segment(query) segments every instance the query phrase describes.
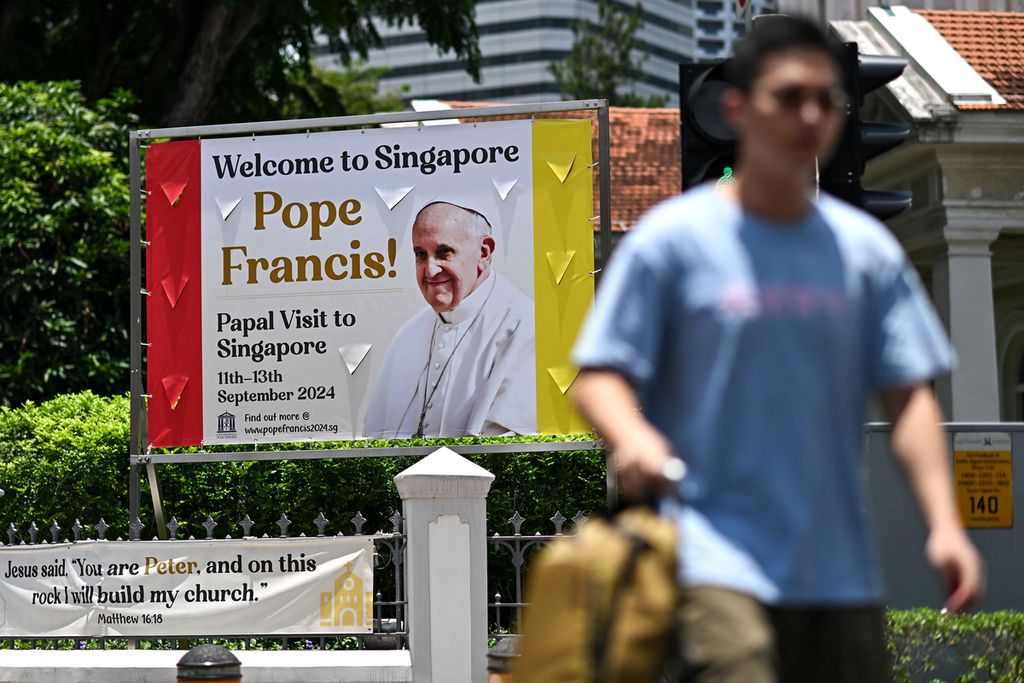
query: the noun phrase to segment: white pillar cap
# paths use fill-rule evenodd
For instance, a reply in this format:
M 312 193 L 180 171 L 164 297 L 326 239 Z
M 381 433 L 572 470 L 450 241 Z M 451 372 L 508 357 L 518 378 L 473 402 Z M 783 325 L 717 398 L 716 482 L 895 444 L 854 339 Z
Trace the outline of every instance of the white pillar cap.
M 463 457 L 446 447 L 441 447 L 394 477 L 395 484 L 403 500 L 420 498 L 485 498 L 494 479 L 494 475 L 485 469 Z

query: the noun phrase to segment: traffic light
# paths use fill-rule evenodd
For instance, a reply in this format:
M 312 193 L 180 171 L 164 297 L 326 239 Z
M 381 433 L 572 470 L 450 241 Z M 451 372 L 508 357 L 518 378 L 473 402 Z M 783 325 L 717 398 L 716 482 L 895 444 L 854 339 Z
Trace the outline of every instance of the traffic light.
M 721 60 L 716 62 L 697 64 L 680 64 L 680 108 L 682 180 L 683 189 L 687 189 L 706 180 L 730 180 L 735 159 L 736 134 L 728 125 L 720 106 L 722 93 L 729 87 L 724 74 L 730 60 Z
M 899 77 L 908 63 L 904 57 L 859 54 L 856 43 L 850 42 L 842 45 L 844 84 L 849 99 L 846 125 L 830 163 L 819 174 L 819 188 L 863 209 L 880 219 L 891 217 L 908 208 L 911 202 L 910 192 L 866 189 L 861 186 L 861 178 L 868 160 L 901 144 L 910 135 L 910 126 L 904 124 L 862 121 L 860 117 L 864 96 Z

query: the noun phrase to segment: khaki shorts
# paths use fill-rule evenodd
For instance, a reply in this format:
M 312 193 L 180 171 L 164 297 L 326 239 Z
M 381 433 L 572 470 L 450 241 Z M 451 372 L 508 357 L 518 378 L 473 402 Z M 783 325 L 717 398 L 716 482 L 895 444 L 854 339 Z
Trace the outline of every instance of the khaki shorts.
M 769 608 L 747 595 L 719 588 L 698 587 L 686 591 L 682 608 L 682 652 L 693 683 L 882 683 L 890 679 L 890 668 L 884 637 L 884 608 L 880 606 L 829 608 Z

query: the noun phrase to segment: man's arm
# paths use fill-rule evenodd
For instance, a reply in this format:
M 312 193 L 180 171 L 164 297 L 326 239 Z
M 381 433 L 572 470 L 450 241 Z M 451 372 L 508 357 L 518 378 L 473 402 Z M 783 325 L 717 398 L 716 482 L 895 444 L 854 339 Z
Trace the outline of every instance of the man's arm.
M 664 466 L 673 457 L 670 443 L 641 413 L 632 387 L 623 375 L 613 370 L 583 370 L 574 384 L 573 396 L 578 409 L 610 447 L 618 473 L 619 483 L 626 498 L 635 498 L 648 491 L 665 486 Z
M 926 551 L 927 560 L 940 572 L 947 585 L 946 609 L 959 611 L 968 607 L 981 595 L 984 583 L 984 571 L 981 558 L 962 527 L 953 492 L 952 479 L 949 471 L 946 439 L 941 424 L 941 411 L 930 388 L 924 384 L 888 390 L 880 396 L 892 422 L 891 446 L 906 474 L 929 529 Z

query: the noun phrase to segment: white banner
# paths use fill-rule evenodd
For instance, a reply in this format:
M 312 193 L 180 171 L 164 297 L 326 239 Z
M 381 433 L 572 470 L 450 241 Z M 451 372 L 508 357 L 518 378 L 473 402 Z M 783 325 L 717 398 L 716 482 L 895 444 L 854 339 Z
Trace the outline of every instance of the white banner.
M 117 542 L 99 541 L 0 548 L 0 638 L 45 637 L 160 636 L 328 634 L 372 632 L 372 539 L 367 537 L 329 537 L 310 539 L 263 539 Z

